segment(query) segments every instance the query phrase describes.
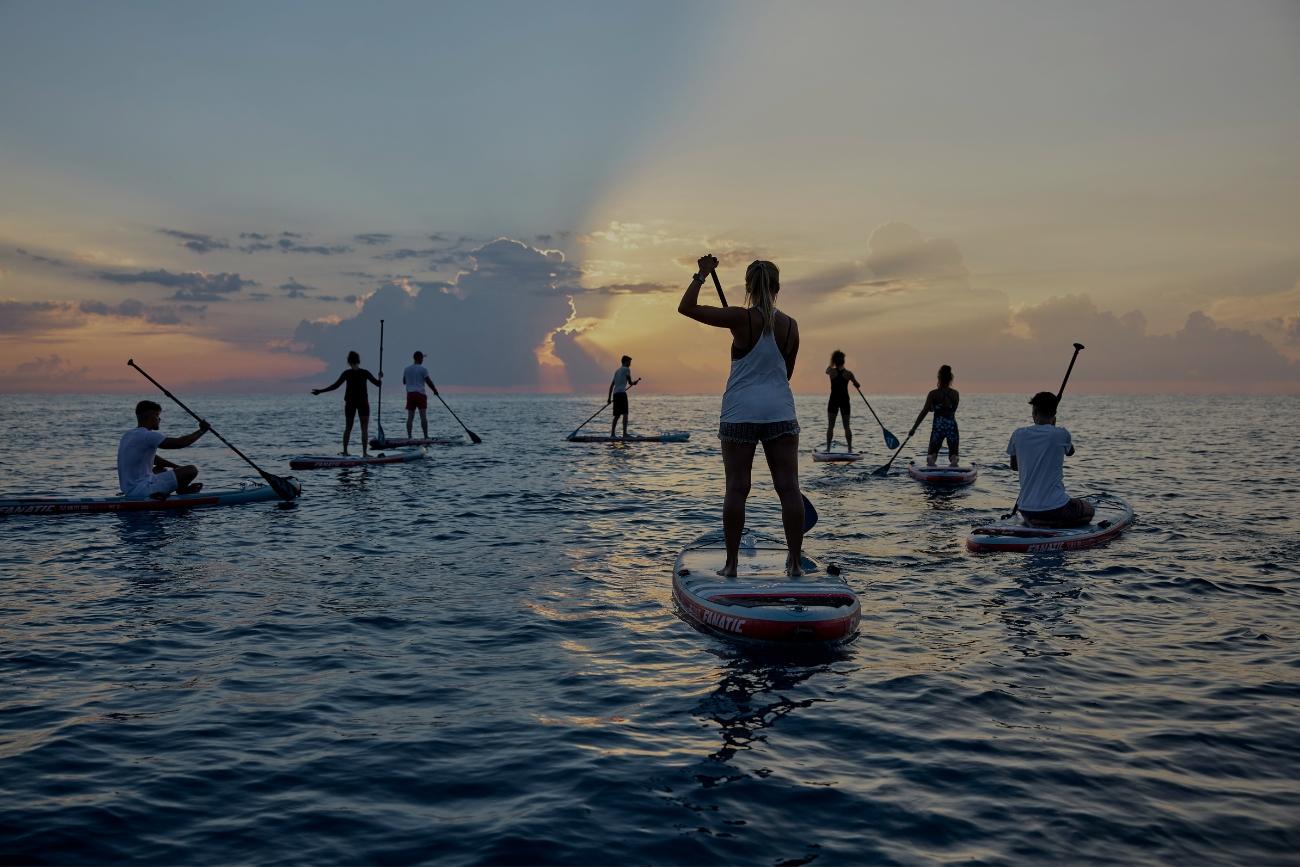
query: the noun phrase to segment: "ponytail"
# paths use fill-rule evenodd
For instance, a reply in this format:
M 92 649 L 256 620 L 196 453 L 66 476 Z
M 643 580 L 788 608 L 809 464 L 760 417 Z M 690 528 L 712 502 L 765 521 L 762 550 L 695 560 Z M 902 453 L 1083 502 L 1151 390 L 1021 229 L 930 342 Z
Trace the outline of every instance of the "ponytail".
M 747 305 L 757 309 L 763 314 L 764 332 L 771 333 L 774 327 L 775 307 L 775 298 L 779 290 L 779 271 L 776 265 L 769 261 L 756 260 L 747 267 L 745 278 L 746 298 Z

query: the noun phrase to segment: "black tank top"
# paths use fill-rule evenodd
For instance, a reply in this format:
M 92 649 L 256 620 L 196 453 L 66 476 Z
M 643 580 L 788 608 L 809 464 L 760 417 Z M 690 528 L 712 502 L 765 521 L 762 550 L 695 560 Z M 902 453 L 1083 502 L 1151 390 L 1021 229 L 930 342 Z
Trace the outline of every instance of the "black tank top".
M 951 400 L 951 389 L 935 389 L 936 396 L 933 405 L 933 412 L 936 417 L 951 418 L 955 417 L 956 406 L 954 401 Z
M 847 399 L 849 382 L 842 369 L 838 369 L 835 373 L 831 375 L 830 383 L 831 387 L 831 397 L 838 399 Z

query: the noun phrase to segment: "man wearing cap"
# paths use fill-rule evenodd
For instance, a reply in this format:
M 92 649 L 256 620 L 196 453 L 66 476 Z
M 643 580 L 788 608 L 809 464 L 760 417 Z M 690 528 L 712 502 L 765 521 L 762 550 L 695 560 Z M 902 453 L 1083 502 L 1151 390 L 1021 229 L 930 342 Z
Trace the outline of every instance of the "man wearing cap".
M 607 397 L 607 403 L 613 401 L 613 417 L 611 428 L 610 439 L 614 438 L 620 414 L 623 420 L 623 439 L 627 438 L 627 432 L 629 408 L 627 394 L 628 389 L 641 381 L 640 379 L 632 380 L 630 366 L 632 360 L 630 356 L 621 357 L 621 366 L 614 374 Z
M 424 439 L 428 438 L 426 383 L 432 389 L 434 396 L 438 395 L 436 387 L 430 378 L 427 370 L 422 363 L 424 355 L 421 351 L 414 351 L 413 356 L 414 363 L 404 369 L 403 380 L 406 390 L 406 401 L 407 417 L 406 428 L 408 439 L 414 437 L 412 432 L 415 409 L 419 410 Z
M 1074 527 L 1090 524 L 1095 512 L 1093 504 L 1083 499 L 1069 497 L 1063 482 L 1063 459 L 1074 454 L 1070 432 L 1056 425 L 1057 396 L 1049 392 L 1039 392 L 1028 401 L 1033 407 L 1034 424 L 1014 431 L 1007 447 L 1011 468 L 1018 471 L 1020 484 L 1019 509 L 1028 524 L 1047 527 Z

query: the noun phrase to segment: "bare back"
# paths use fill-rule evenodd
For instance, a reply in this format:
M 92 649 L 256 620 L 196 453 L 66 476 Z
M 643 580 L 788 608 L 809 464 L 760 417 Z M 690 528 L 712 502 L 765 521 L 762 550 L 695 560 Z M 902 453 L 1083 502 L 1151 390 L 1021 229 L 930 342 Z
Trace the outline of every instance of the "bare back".
M 756 308 L 747 308 L 745 321 L 730 328 L 734 340 L 731 346 L 731 359 L 737 360 L 745 357 L 757 344 L 763 333 L 763 314 Z M 773 333 L 779 349 L 787 367 L 787 376 L 792 375 L 799 346 L 799 335 L 797 323 L 794 319 L 776 309 Z

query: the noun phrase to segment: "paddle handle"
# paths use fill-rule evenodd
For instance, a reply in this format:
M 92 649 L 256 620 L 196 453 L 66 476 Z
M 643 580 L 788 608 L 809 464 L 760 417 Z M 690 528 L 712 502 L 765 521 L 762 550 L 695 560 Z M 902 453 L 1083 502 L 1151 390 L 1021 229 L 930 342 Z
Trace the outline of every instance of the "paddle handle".
M 384 319 L 380 319 L 380 325 L 378 377 L 380 381 L 378 388 L 378 395 L 376 417 L 377 423 L 381 425 L 382 413 L 383 363 L 384 333 Z

